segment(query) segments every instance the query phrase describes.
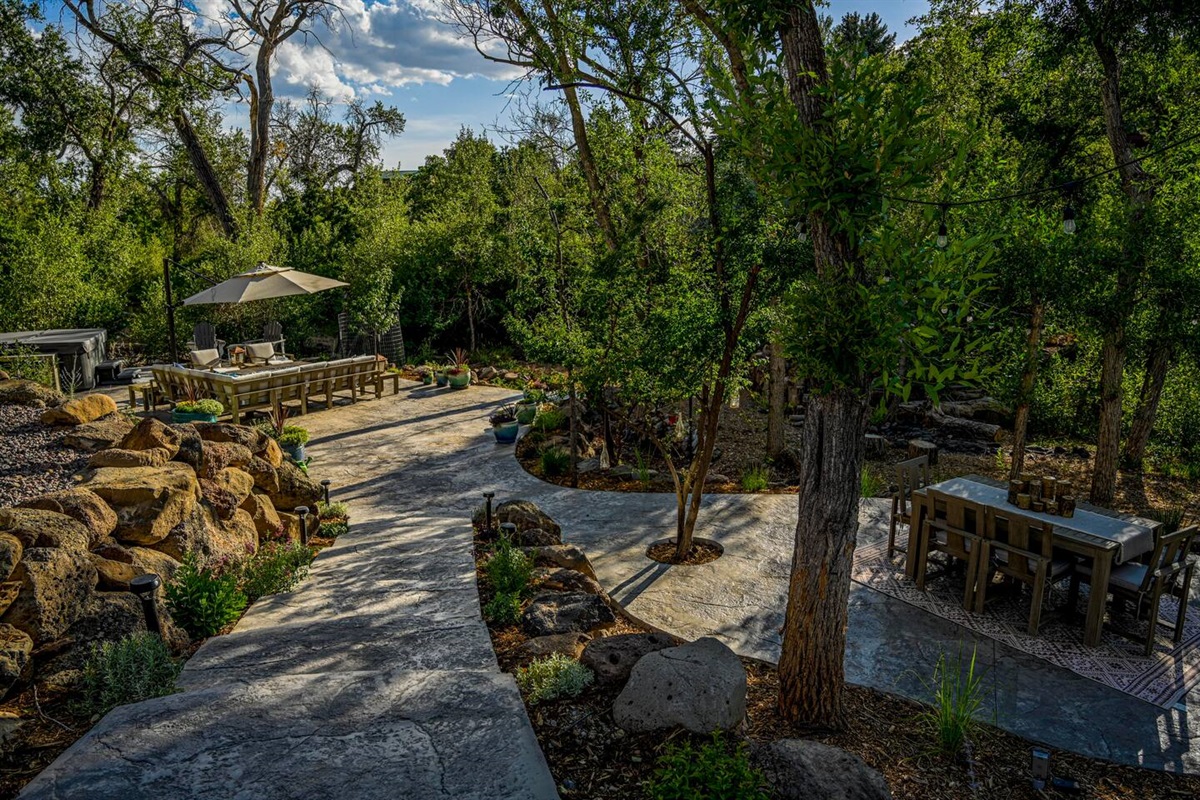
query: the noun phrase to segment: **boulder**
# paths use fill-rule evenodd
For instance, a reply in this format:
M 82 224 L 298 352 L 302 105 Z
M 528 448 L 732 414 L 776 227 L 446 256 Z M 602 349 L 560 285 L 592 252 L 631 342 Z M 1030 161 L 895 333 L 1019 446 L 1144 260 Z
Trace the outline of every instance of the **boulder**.
M 42 408 L 61 404 L 64 399 L 61 393 L 32 381 L 17 379 L 0 380 L 0 404 L 6 404 Z
M 206 442 L 203 448 L 202 467 L 199 473 L 200 477 L 215 478 L 224 469 L 231 466 L 236 467 L 247 467 L 254 457 L 250 450 L 240 444 L 229 442 Z
M 194 553 L 201 563 L 223 560 L 238 560 L 257 551 L 258 536 L 253 521 L 248 513 L 236 508 L 229 519 L 221 519 L 207 506 L 202 505 L 195 508 L 189 517 L 173 528 L 163 540 L 150 545 L 151 549 L 157 550 L 180 562 L 187 553 Z
M 92 562 L 98 573 L 98 589 L 102 591 L 130 591 L 130 581 L 143 572 L 131 563 L 125 563 L 107 559 L 95 554 L 91 554 Z
M 184 464 L 170 462 L 160 467 L 103 468 L 96 471 L 85 487 L 98 495 L 115 509 L 119 522 L 114 533 L 117 539 L 138 544 L 153 544 L 165 538 L 172 529 L 190 515 L 200 498 L 200 491 L 195 473 Z
M 25 508 L 0 509 L 0 530 L 18 539 L 25 548 L 35 548 L 59 547 L 83 551 L 87 551 L 91 544 L 91 538 L 87 529 L 80 523 L 66 515 L 51 511 Z
M 143 450 L 136 450 L 117 448 L 113 448 L 99 451 L 91 455 L 88 461 L 88 468 L 98 468 L 111 467 L 122 468 L 145 467 L 159 467 L 170 461 L 171 452 L 165 448 L 155 448 Z
M 549 531 L 539 528 L 533 528 L 525 530 L 518 530 L 516 534 L 512 537 L 514 545 L 525 547 L 534 547 L 558 545 L 562 543 L 559 536 Z
M 178 452 L 183 438 L 183 433 L 176 428 L 165 424 L 154 417 L 148 417 L 141 420 L 134 429 L 123 438 L 120 445 L 121 449 L 141 451 L 162 449 L 168 451 L 167 461 L 172 459 Z
M 579 572 L 595 580 L 596 575 L 586 556 L 580 548 L 574 545 L 553 545 L 549 546 L 531 547 L 523 548 L 523 552 L 532 559 L 538 565 L 552 565 Z
M 690 643 L 653 652 L 640 658 L 634 665 L 627 683 L 613 705 L 614 721 L 626 731 L 644 732 L 682 727 L 694 733 L 707 734 L 717 730 L 730 730 L 741 724 L 746 715 L 747 675 L 739 659 L 726 645 L 711 637 L 706 637 Z
M 323 492 L 319 483 L 311 478 L 303 471 L 290 462 L 285 462 L 275 470 L 279 480 L 278 489 L 274 492 L 266 491 L 276 509 L 290 511 L 299 506 L 305 506 L 315 511 L 317 502 L 323 498 Z M 258 486 L 258 481 L 256 476 L 256 486 Z
M 69 630 L 67 635 L 74 641 L 71 649 L 39 669 L 43 674 L 81 668 L 85 666 L 94 645 L 108 641 L 115 641 L 146 630 L 144 612 L 139 598 L 130 592 L 103 592 L 94 595 L 85 605 L 79 618 Z M 178 649 L 187 645 L 188 637 L 174 625 L 169 613 L 160 598 L 158 612 L 165 640 L 169 646 Z
M 540 588 L 551 591 L 562 592 L 583 592 L 588 594 L 603 595 L 603 591 L 598 582 L 579 572 L 561 567 L 550 569 L 540 569 L 535 577 Z
M 243 502 L 240 507 L 250 515 L 258 533 L 260 542 L 267 539 L 280 538 L 283 532 L 283 521 L 268 497 L 259 493 L 250 493 Z M 297 539 L 299 533 L 297 517 Z
M 106 540 L 92 547 L 92 553 L 102 558 L 127 564 L 134 564 L 134 559 L 133 554 L 130 549 L 124 547 L 112 540 Z
M 155 574 L 159 576 L 163 584 L 157 592 L 161 595 L 165 594 L 165 584 L 174 577 L 175 573 L 181 565 L 179 561 L 162 552 L 143 547 L 130 547 L 129 551 L 133 559 L 132 563 L 138 570 L 140 574 Z
M 244 446 L 254 455 L 262 458 L 276 468 L 283 462 L 282 452 L 276 441 L 263 431 L 254 427 L 220 422 L 216 423 L 195 423 L 195 428 L 205 442 L 234 443 Z
M 20 593 L 0 620 L 27 632 L 37 644 L 52 640 L 62 635 L 79 617 L 85 604 L 92 595 L 97 582 L 97 575 L 88 553 L 70 549 L 56 548 L 27 548 L 23 559 L 13 577 L 21 583 Z
M 0 580 L 7 580 L 14 572 L 21 560 L 24 550 L 24 545 L 19 538 L 10 533 L 0 531 Z
M 239 469 L 231 467 L 225 469 L 218 473 L 214 481 L 218 485 L 236 498 L 236 505 L 241 505 L 251 494 L 254 487 L 254 480 L 251 475 Z
M 179 435 L 179 448 L 172 460 L 186 464 L 199 474 L 203 466 L 203 442 L 194 426 L 190 424 L 177 424 L 169 427 Z
M 549 532 L 556 537 L 556 543 L 561 542 L 561 527 L 556 523 L 535 504 L 526 500 L 513 500 L 500 503 L 495 512 L 499 523 L 511 523 L 515 524 L 519 532 L 534 529 L 541 529 Z
M 302 543 L 301 527 L 298 515 L 282 511 L 277 511 L 277 515 L 280 520 L 280 531 L 279 538 L 285 542 L 292 543 Z
M 590 641 L 584 649 L 580 658 L 580 662 L 592 669 L 600 684 L 616 684 L 623 683 L 628 679 L 635 664 L 643 657 L 651 653 L 680 645 L 678 640 L 666 634 L 656 633 L 636 633 L 600 637 Z
M 72 488 L 46 494 L 21 503 L 19 507 L 51 511 L 66 515 L 80 523 L 88 530 L 93 545 L 97 544 L 113 533 L 117 525 L 117 515 L 96 493 L 84 488 Z
M 214 479 L 200 478 L 201 496 L 217 513 L 220 518 L 229 520 L 235 510 L 245 502 L 254 488 L 254 480 L 249 474 L 233 467 L 223 469 Z
M 774 796 L 786 800 L 808 800 L 812 798 L 827 798 L 831 800 L 891 800 L 891 795 L 883 775 L 865 764 L 860 757 L 842 749 L 815 741 L 798 739 L 782 739 L 770 742 L 757 743 L 751 747 L 751 764 L 762 772 L 767 781 L 774 789 Z
M 29 635 L 11 625 L 0 623 L 0 697 L 3 697 L 16 682 L 27 676 L 27 671 L 30 667 L 33 642 Z
M 101 418 L 118 412 L 115 401 L 107 395 L 99 393 L 95 393 L 71 399 L 59 406 L 49 409 L 43 413 L 41 419 L 44 424 L 55 425 L 66 425 L 75 426 L 91 422 Z
M 522 627 L 528 636 L 535 637 L 566 633 L 587 633 L 612 625 L 615 621 L 614 615 L 601 598 L 595 595 L 579 592 L 556 593 L 547 592 L 536 595 L 522 616 Z
M 0 616 L 13 604 L 19 594 L 21 586 L 21 581 L 6 581 L 0 583 Z
M 278 495 L 280 488 L 280 481 L 277 469 L 264 459 L 259 457 L 255 457 L 243 469 L 254 478 L 255 488 L 270 496 Z
M 122 414 L 113 414 L 95 421 L 74 427 L 61 441 L 64 446 L 84 452 L 91 452 L 117 446 L 134 427 L 132 420 Z
M 520 645 L 516 650 L 524 660 L 531 660 L 548 656 L 558 653 L 577 659 L 584 650 L 591 637 L 585 633 L 565 633 L 538 637 L 530 639 Z

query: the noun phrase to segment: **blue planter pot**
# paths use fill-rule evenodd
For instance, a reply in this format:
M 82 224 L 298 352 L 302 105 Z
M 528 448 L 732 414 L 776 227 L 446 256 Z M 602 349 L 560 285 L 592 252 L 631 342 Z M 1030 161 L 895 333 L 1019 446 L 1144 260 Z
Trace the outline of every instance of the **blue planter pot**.
M 305 444 L 299 444 L 301 445 L 287 446 L 282 446 L 281 448 L 288 457 L 293 461 L 298 463 L 305 461 L 306 457 Z
M 497 443 L 504 444 L 510 444 L 515 442 L 517 438 L 519 429 L 519 424 L 515 421 L 512 422 L 493 424 L 493 432 Z
M 443 387 L 447 386 L 448 382 L 448 377 L 443 373 L 438 373 L 436 376 L 436 385 L 439 387 Z
M 214 423 L 218 421 L 217 415 L 209 414 L 171 411 L 171 422 L 177 424 L 195 422 L 203 422 Z

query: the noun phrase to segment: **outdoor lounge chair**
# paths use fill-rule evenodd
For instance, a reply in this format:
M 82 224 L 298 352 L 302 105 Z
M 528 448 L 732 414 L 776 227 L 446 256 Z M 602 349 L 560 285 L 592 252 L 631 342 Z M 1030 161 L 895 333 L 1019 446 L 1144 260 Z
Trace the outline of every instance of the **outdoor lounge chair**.
M 281 323 L 277 321 L 272 321 L 264 325 L 260 342 L 265 343 L 270 343 L 274 345 L 276 354 L 281 355 L 286 355 L 285 340 L 283 336 Z
M 1111 593 L 1115 601 L 1134 601 L 1134 619 L 1141 618 L 1144 608 L 1147 612 L 1147 631 L 1144 635 L 1144 656 L 1152 656 L 1158 625 L 1171 627 L 1171 623 L 1160 620 L 1158 615 L 1161 598 L 1165 594 L 1173 594 L 1179 598 L 1179 607 L 1173 627 L 1173 640 L 1176 644 L 1182 640 L 1189 595 L 1195 564 L 1188 556 L 1191 543 L 1198 530 L 1196 526 L 1190 526 L 1159 537 L 1148 563 L 1128 562 L 1115 566 L 1111 571 L 1107 588 L 1098 590 Z M 1079 581 L 1090 583 L 1092 572 L 1091 564 L 1082 564 L 1077 567 L 1072 581 L 1070 596 L 1072 600 L 1076 599 Z M 1112 626 L 1111 631 L 1134 641 L 1143 641 L 1143 635 Z
M 245 357 L 248 364 L 256 365 L 271 364 L 289 364 L 292 360 L 281 354 L 276 352 L 274 343 L 269 342 L 252 342 L 245 345 L 246 352 Z
M 202 322 L 194 325 L 193 334 L 192 349 L 196 351 L 201 351 L 215 349 L 220 357 L 223 353 L 226 342 L 217 338 L 215 330 L 211 324 L 206 322 Z
M 214 348 L 200 349 L 190 351 L 190 361 L 194 367 L 204 369 L 210 369 L 219 365 L 221 361 L 221 357 L 218 349 Z

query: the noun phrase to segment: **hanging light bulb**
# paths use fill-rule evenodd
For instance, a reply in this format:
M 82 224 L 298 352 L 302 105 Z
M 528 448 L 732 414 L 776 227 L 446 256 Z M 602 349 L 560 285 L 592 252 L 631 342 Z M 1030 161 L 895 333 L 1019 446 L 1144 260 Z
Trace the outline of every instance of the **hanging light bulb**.
M 798 239 L 801 243 L 807 241 L 808 237 L 807 225 L 805 219 L 801 219 L 796 222 L 795 227 Z
M 948 231 L 946 221 L 946 217 L 948 210 L 948 205 L 940 205 L 941 215 L 941 219 L 937 235 L 936 244 L 938 248 L 945 249 L 948 245 Z
M 1067 234 L 1074 234 L 1076 231 L 1075 211 L 1069 204 L 1063 208 L 1062 225 L 1063 232 Z

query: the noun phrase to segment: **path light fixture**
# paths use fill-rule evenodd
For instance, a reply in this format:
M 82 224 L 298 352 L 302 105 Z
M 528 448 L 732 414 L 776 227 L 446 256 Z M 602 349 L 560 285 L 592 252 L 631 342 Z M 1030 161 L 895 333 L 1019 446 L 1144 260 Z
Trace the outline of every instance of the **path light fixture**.
M 515 536 L 517 532 L 517 527 L 515 523 L 507 522 L 500 524 L 500 534 L 502 538 L 506 538 L 511 541 Z
M 306 506 L 299 506 L 293 510 L 299 518 L 301 537 L 301 543 L 306 546 L 308 545 L 308 532 L 307 519 L 310 509 Z
M 326 505 L 328 505 L 330 501 L 330 490 L 331 480 L 327 478 L 321 480 L 320 483 L 323 493 L 323 500 Z
M 485 514 L 485 530 L 489 533 L 491 532 L 493 523 L 493 500 L 495 493 L 491 491 L 482 493 L 485 500 L 485 505 L 486 509 Z
M 1050 780 L 1050 755 L 1049 751 L 1042 748 L 1034 747 L 1031 751 L 1031 776 L 1033 788 L 1037 790 L 1042 790 L 1046 787 Z
M 162 584 L 160 577 L 156 574 L 148 573 L 134 577 L 130 582 L 130 590 L 138 597 L 141 602 L 147 630 L 162 638 L 162 631 L 161 624 L 158 614 L 155 596 L 157 590 Z

